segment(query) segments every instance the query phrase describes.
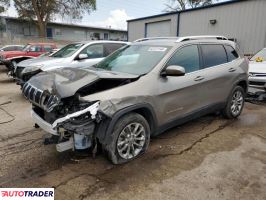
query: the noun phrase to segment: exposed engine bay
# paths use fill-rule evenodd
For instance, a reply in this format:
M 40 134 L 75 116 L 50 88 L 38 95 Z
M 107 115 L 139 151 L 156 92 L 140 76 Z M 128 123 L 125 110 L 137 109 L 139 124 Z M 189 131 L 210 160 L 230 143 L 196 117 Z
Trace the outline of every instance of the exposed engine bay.
M 138 77 L 113 75 L 108 74 L 108 77 L 99 77 L 96 73 L 91 73 L 86 70 L 74 69 L 65 69 L 60 71 L 60 74 L 47 74 L 43 73 L 39 76 L 34 77 L 22 87 L 22 91 L 25 97 L 33 104 L 32 115 L 37 125 L 46 131 L 58 137 L 56 149 L 60 152 L 71 149 L 81 150 L 91 147 L 93 142 L 95 139 L 95 130 L 100 122 L 109 117 L 100 110 L 100 100 L 90 102 L 83 100 L 84 96 L 103 91 L 131 83 L 133 81 L 138 79 Z M 80 79 L 76 79 L 75 75 Z M 70 81 L 75 79 L 78 81 Z M 62 73 L 65 73 L 63 77 Z

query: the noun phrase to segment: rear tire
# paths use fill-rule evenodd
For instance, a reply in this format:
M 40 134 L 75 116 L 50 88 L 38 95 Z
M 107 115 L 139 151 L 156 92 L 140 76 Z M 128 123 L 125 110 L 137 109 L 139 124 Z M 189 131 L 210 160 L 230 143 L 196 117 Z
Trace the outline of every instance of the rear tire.
M 142 115 L 135 113 L 129 113 L 120 118 L 115 125 L 112 134 L 112 140 L 110 144 L 104 148 L 105 152 L 110 160 L 113 164 L 122 164 L 130 161 L 138 157 L 144 153 L 147 149 L 149 145 L 150 139 L 150 128 L 148 123 L 146 119 Z
M 236 86 L 231 93 L 227 102 L 226 107 L 222 110 L 223 114 L 226 118 L 231 119 L 239 117 L 242 112 L 244 106 L 245 98 L 245 94 L 244 89 L 240 86 Z

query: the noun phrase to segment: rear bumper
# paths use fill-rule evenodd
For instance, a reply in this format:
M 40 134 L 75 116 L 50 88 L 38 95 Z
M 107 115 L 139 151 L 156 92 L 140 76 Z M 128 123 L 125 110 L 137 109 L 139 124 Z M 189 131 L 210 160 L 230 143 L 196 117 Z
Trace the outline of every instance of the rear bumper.
M 37 115 L 39 114 L 36 114 L 32 109 L 31 111 L 31 115 L 36 124 L 45 131 L 51 134 L 59 136 L 57 135 L 59 135 L 57 131 L 58 130 L 53 129 L 52 125 L 43 120 L 42 118 Z

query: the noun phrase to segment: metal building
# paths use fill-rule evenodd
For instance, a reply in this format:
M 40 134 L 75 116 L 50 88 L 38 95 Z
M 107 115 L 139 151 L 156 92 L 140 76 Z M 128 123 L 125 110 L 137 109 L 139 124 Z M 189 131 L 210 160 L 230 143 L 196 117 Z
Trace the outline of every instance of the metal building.
M 224 2 L 204 7 L 185 10 L 184 11 L 168 13 L 136 19 L 128 20 L 128 38 L 130 42 L 140 38 L 146 37 L 169 36 L 203 35 L 223 35 L 237 42 L 245 54 L 252 54 L 266 46 L 266 0 L 236 0 L 234 1 Z

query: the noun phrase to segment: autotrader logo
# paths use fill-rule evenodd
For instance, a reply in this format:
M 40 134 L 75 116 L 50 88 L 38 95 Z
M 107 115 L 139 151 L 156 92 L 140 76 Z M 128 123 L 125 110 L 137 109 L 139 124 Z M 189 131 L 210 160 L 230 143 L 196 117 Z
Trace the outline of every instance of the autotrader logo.
M 42 200 L 54 200 L 54 188 L 0 188 L 0 193 L 1 200 Z

